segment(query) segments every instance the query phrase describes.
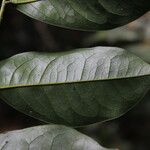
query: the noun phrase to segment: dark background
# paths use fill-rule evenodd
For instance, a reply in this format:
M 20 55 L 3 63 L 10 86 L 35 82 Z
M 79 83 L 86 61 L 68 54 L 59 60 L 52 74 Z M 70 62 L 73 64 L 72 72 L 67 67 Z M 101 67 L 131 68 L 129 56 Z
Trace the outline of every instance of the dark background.
M 133 52 L 140 56 L 147 61 L 150 62 L 150 13 L 148 13 L 136 21 L 133 22 L 126 26 L 112 30 L 108 31 L 90 32 L 84 32 L 72 30 L 69 30 L 48 25 L 32 19 L 16 11 L 13 5 L 8 5 L 6 8 L 2 24 L 0 26 L 0 60 L 9 57 L 15 54 L 20 53 L 27 51 L 54 51 L 69 50 L 77 48 L 85 47 L 100 46 L 116 46 L 124 48 Z M 94 138 L 102 144 L 103 146 L 108 147 L 118 148 L 122 150 L 150 150 L 150 91 L 141 102 L 129 112 L 121 118 L 101 124 L 97 124 L 91 125 L 87 127 L 82 128 L 78 128 L 78 130 Z M 21 113 L 15 110 L 9 106 L 4 102 L 0 99 L 0 132 L 4 132 L 16 129 L 20 129 L 37 125 L 45 123 L 40 122 Z

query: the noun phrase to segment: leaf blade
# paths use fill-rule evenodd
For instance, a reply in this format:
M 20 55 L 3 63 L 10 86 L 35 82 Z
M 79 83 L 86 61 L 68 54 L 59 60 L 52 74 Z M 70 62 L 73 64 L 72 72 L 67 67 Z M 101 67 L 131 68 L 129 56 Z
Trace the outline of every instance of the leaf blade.
M 144 95 L 150 89 L 150 65 L 134 55 L 120 48 L 100 47 L 96 47 L 96 48 L 77 50 L 69 52 L 59 53 L 51 53 L 49 54 L 45 53 L 41 54 L 32 52 L 30 53 L 20 54 L 3 61 L 0 64 L 0 86 L 1 84 L 0 97 L 3 99 L 9 104 L 18 110 L 33 117 L 49 122 L 74 126 L 78 126 L 101 122 L 119 117 L 133 107 Z
M 136 19 L 141 16 L 145 13 L 150 9 L 150 5 L 148 1 L 142 3 L 141 0 L 136 1 L 127 1 L 125 2 L 120 0 L 106 1 L 108 2 L 101 0 L 92 0 L 94 1 L 86 0 L 79 1 L 75 0 L 56 0 L 48 0 L 44 1 L 23 5 L 19 5 L 17 9 L 23 13 L 33 18 L 41 21 L 46 23 L 62 27 L 81 30 L 98 30 L 111 29 L 128 23 Z
M 64 126 L 52 125 L 44 125 L 46 126 L 41 126 L 24 129 L 22 130 L 12 131 L 5 134 L 0 134 L 0 148 L 1 150 L 4 148 L 7 150 L 15 149 L 19 149 L 30 150 L 34 149 L 41 150 L 39 149 L 47 150 L 51 148 L 51 150 L 57 150 L 61 148 L 65 150 L 71 150 L 69 149 L 76 150 L 91 150 L 89 149 L 98 150 L 109 150 L 105 148 L 104 148 L 97 143 L 97 142 L 90 138 L 85 135 L 82 134 L 75 130 Z

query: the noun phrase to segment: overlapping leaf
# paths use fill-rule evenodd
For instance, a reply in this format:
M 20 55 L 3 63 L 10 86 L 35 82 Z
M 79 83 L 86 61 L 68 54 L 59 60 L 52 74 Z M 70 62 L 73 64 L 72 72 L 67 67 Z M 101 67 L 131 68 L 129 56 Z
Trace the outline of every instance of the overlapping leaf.
M 49 125 L 45 126 L 40 126 L 31 128 L 27 128 L 27 129 L 9 132 L 5 134 L 0 134 L 0 150 L 60 150 L 58 149 L 65 150 L 109 150 L 107 149 L 102 147 L 95 141 L 85 135 L 82 134 L 73 129 L 68 128 L 68 127 L 53 125 Z
M 80 126 L 116 118 L 120 116 L 126 112 L 136 104 L 150 88 L 150 65 L 134 55 L 120 48 L 100 47 L 94 47 L 96 48 L 85 49 L 81 49 L 69 52 L 53 53 L 42 53 L 30 52 L 17 55 L 5 60 L 0 63 L 0 97 L 15 108 L 29 115 L 44 121 L 58 124 L 62 124 L 74 126 Z
M 145 13 L 150 9 L 150 4 L 149 0 L 95 0 L 42 0 L 34 3 L 19 5 L 18 10 L 31 17 L 38 20 L 42 21 L 46 23 L 55 25 L 63 27 L 84 30 L 94 30 L 109 29 L 123 25 L 128 23 L 136 19 Z

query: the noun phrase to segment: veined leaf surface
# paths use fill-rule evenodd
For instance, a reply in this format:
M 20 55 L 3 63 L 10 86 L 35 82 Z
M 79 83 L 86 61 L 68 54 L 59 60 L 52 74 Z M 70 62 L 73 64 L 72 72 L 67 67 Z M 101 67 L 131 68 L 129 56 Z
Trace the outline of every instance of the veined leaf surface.
M 17 55 L 0 62 L 0 97 L 6 101 L 9 104 L 18 110 L 24 113 L 46 122 L 74 126 L 88 125 L 93 123 L 100 122 L 116 118 L 122 115 L 134 106 L 144 95 L 150 89 L 150 65 L 138 57 L 129 52 L 119 48 L 101 47 L 94 47 L 96 48 L 81 49 L 68 52 L 52 53 L 42 53 L 30 52 Z
M 149 0 L 44 0 L 33 3 L 20 5 L 18 6 L 18 10 L 27 15 L 33 18 L 44 22 L 50 24 L 63 27 L 84 30 L 96 30 L 109 29 L 123 25 L 128 23 L 136 19 L 145 13 L 149 10 L 150 10 L 150 4 Z
M 5 134 L 0 134 L 0 150 L 60 150 L 58 149 L 65 150 L 109 150 L 105 148 L 104 148 L 97 143 L 97 142 L 73 129 L 64 126 L 50 125 L 44 125 L 46 126 L 41 126 L 29 128 L 26 129 L 9 132 Z

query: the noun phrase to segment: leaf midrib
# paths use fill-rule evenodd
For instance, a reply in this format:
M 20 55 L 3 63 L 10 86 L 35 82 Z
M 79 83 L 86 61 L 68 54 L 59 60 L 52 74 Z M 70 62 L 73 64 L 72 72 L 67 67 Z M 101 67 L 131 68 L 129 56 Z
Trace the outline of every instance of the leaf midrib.
M 73 84 L 77 83 L 77 84 L 89 82 L 93 82 L 108 81 L 117 80 L 128 79 L 137 78 L 150 76 L 150 74 L 144 74 L 146 75 L 133 76 L 125 77 L 109 78 L 90 80 L 75 81 L 59 82 L 44 83 L 34 84 L 22 84 L 10 85 L 2 86 L 1 85 L 0 90 L 6 89 L 17 88 L 29 87 L 38 86 L 52 86 L 56 85 L 69 84 Z

